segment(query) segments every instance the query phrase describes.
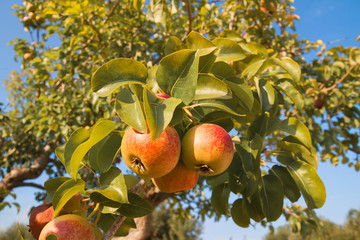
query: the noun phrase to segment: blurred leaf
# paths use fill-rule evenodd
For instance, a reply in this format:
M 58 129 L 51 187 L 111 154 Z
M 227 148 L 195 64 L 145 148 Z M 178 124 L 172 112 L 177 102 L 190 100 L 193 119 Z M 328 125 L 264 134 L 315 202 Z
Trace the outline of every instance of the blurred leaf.
M 319 208 L 322 207 L 325 202 L 326 198 L 326 192 L 325 187 L 322 181 L 316 172 L 316 170 L 310 165 L 304 162 L 300 161 L 293 161 L 288 164 L 287 167 L 292 177 L 296 183 L 300 190 L 302 194 L 309 209 Z
M 123 88 L 117 95 L 116 97 L 115 106 L 116 111 L 121 119 L 126 123 L 138 131 L 142 133 L 146 133 L 147 131 L 147 127 L 143 110 L 141 105 L 142 105 L 137 96 L 129 90 L 125 88 Z
M 160 62 L 156 75 L 157 81 L 161 89 L 168 95 L 177 98 L 181 99 L 185 104 L 189 104 L 194 99 L 195 95 L 197 81 L 198 75 L 198 71 L 199 57 L 196 51 L 187 49 L 185 49 L 173 53 L 163 58 Z
M 231 215 L 234 222 L 241 227 L 245 227 L 245 228 L 249 227 L 250 223 L 250 218 L 248 215 L 244 206 L 244 200 L 240 198 L 239 198 L 232 204 L 231 211 Z
M 215 211 L 221 214 L 226 215 L 227 215 L 229 206 L 228 199 L 229 201 L 230 192 L 230 188 L 228 184 L 226 183 L 222 183 L 224 184 L 217 185 L 212 188 L 211 203 L 211 204 Z
M 111 134 L 107 136 L 90 149 L 89 154 L 89 161 L 91 168 L 97 171 L 102 172 L 109 170 L 114 159 L 120 150 L 121 142 L 122 138 L 119 132 L 112 132 Z
M 54 208 L 54 217 L 58 216 L 61 210 L 66 203 L 77 193 L 81 193 L 84 191 L 85 187 L 85 182 L 81 179 L 70 179 L 68 180 L 62 184 L 60 186 L 56 191 L 54 194 L 52 203 Z
M 109 61 L 96 70 L 91 80 L 91 90 L 97 93 L 99 96 L 104 97 L 109 95 L 118 88 L 123 85 L 128 84 L 145 84 L 147 76 L 147 70 L 145 66 L 141 63 L 131 59 L 125 58 L 117 58 Z
M 284 192 L 281 181 L 274 175 L 266 175 L 262 177 L 262 179 L 261 198 L 264 212 L 266 218 L 268 222 L 274 221 L 276 220 L 281 216 L 283 208 L 283 204 Z
M 163 101 L 158 98 L 150 91 L 146 88 L 144 88 L 144 108 L 147 121 L 149 129 L 150 129 L 151 139 L 154 140 L 159 137 L 161 134 L 169 124 L 172 119 L 175 110 L 177 106 L 181 103 L 180 99 L 173 98 L 169 98 Z

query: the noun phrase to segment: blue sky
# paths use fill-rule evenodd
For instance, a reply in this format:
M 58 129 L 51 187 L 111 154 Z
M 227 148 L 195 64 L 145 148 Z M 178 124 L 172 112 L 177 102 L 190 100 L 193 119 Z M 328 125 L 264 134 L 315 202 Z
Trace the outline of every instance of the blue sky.
M 301 17 L 300 21 L 296 21 L 297 32 L 301 38 L 305 38 L 313 41 L 320 39 L 326 42 L 332 42 L 337 40 L 347 38 L 328 47 L 339 45 L 360 47 L 360 42 L 354 42 L 355 38 L 360 34 L 360 27 L 358 13 L 360 6 L 360 0 L 316 0 L 297 0 L 295 3 L 296 13 Z M 327 199 L 325 204 L 322 209 L 316 210 L 318 214 L 337 223 L 343 223 L 350 208 L 360 208 L 360 191 L 355 187 L 360 181 L 360 173 L 345 166 L 332 167 L 330 163 L 321 163 L 318 168 L 318 172 L 325 184 L 327 191 Z M 6 43 L 16 37 L 25 38 L 29 37 L 28 33 L 25 33 L 22 26 L 15 16 L 13 16 L 10 6 L 16 3 L 21 5 L 23 1 L 15 0 L 8 0 L 0 2 L 0 28 L 2 32 L 0 36 L 0 80 L 6 79 L 11 70 L 19 69 L 20 65 L 14 62 L 14 54 L 11 46 Z M 208 240 L 227 240 L 231 238 L 233 240 L 249 240 L 262 239 L 268 230 L 259 225 L 245 229 L 238 227 L 229 218 L 228 222 L 224 220 L 214 223 L 212 219 L 204 223 L 203 239 Z M 0 229 L 5 228 L 16 221 L 27 222 L 27 214 L 31 206 L 38 204 L 34 200 L 34 188 L 20 188 L 15 191 L 22 206 L 21 212 L 17 215 L 15 207 L 0 212 Z M 0 102 L 6 103 L 7 93 L 1 85 L 0 88 Z M 284 219 L 281 219 L 273 225 L 278 226 L 285 223 Z M 41 182 L 45 178 L 41 178 L 37 181 Z

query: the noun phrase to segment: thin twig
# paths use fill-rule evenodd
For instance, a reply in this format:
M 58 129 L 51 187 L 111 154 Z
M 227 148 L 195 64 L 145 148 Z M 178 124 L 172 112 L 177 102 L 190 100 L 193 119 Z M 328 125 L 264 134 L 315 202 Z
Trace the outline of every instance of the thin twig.
M 325 93 L 326 94 L 330 91 L 334 89 L 342 82 L 343 82 L 350 73 L 355 66 L 356 65 L 352 65 L 348 70 L 343 76 L 342 78 L 337 81 L 331 86 L 327 88 L 322 89 L 321 92 Z
M 186 4 L 188 15 L 188 21 L 189 19 L 188 26 L 188 35 L 192 30 L 192 22 L 193 18 L 192 15 L 191 4 L 190 0 L 186 0 L 185 2 Z
M 114 236 L 116 232 L 125 219 L 125 217 L 121 215 L 119 215 L 109 229 L 102 239 L 103 240 L 109 240 L 113 239 Z

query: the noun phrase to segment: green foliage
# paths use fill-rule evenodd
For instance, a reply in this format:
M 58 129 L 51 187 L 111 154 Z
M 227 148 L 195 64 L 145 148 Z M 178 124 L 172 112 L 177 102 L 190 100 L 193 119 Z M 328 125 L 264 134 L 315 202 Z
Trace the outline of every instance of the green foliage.
M 0 239 L 4 240 L 8 240 L 21 239 L 22 236 L 24 240 L 34 240 L 33 236 L 32 235 L 28 230 L 29 229 L 25 224 L 17 223 L 12 224 L 12 225 L 5 229 L 0 232 Z
M 153 222 L 154 234 L 152 239 L 171 240 L 178 240 L 195 239 L 193 240 L 199 239 L 202 232 L 202 225 L 200 221 L 190 216 L 186 217 L 181 217 L 177 216 L 173 209 L 168 207 L 166 204 L 162 204 L 154 211 L 153 218 Z
M 323 239 L 336 240 L 355 240 L 360 239 L 359 225 L 360 221 L 360 216 L 359 211 L 354 209 L 350 209 L 348 213 L 347 219 L 343 225 L 339 225 L 332 222 L 326 219 L 321 218 L 313 217 L 313 225 L 310 227 L 306 224 L 302 222 L 300 226 L 302 228 L 300 232 L 294 231 L 294 228 L 288 225 L 282 226 L 277 228 L 275 232 L 269 232 L 266 236 L 265 240 L 285 240 L 289 239 L 294 240 L 298 240 L 302 239 L 307 240 L 319 240 Z
M 322 161 L 331 160 L 335 165 L 340 161 L 360 169 L 360 160 L 355 158 L 350 161 L 348 152 L 360 153 L 358 134 L 360 112 L 358 104 L 359 95 L 352 90 L 359 88 L 360 66 L 360 51 L 357 47 L 327 49 L 321 41 L 300 40 L 295 32 L 294 20 L 288 20 L 291 14 L 297 19 L 290 1 L 225 1 L 215 4 L 202 0 L 190 4 L 185 1 L 145 1 L 141 0 L 109 1 L 46 1 L 34 0 L 36 19 L 22 19 L 29 14 L 24 6 L 14 6 L 14 11 L 34 40 L 14 39 L 11 43 L 14 47 L 17 60 L 21 62 L 21 71 L 11 73 L 5 83 L 9 94 L 9 112 L 0 112 L 0 152 L 3 158 L 0 164 L 2 179 L 18 166 L 31 167 L 39 156 L 46 157 L 45 167 L 39 169 L 38 174 L 45 170 L 51 179 L 45 183 L 48 201 L 55 203 L 57 213 L 67 198 L 78 192 L 90 198 L 97 206 L 105 223 L 100 228 L 107 230 L 112 221 L 120 214 L 127 216 L 119 235 L 125 235 L 133 223 L 132 218 L 151 214 L 152 208 L 141 196 L 127 191 L 139 180 L 125 175 L 113 163 L 118 156 L 123 132 L 128 125 L 143 133 L 150 131 L 152 139 L 156 139 L 169 123 L 175 126 L 181 136 L 192 126 L 201 123 L 216 123 L 228 131 L 235 129 L 237 136 L 233 138 L 236 150 L 231 166 L 224 174 L 211 178 L 201 178 L 198 185 L 193 191 L 173 197 L 173 204 L 188 205 L 185 211 L 196 211 L 202 220 L 207 216 L 217 219 L 221 216 L 230 217 L 240 226 L 247 227 L 253 221 L 275 221 L 281 215 L 284 196 L 294 203 L 302 194 L 309 208 L 319 208 L 324 204 L 326 196 L 324 185 L 316 172 L 319 160 L 316 151 L 320 152 Z M 302 55 L 320 46 L 319 59 L 306 63 Z M 1 189 L 3 199 L 16 186 L 24 185 L 22 177 L 15 186 L 7 185 L 9 189 Z M 324 107 L 317 109 L 314 105 L 314 98 L 323 99 Z M 159 93 L 165 93 L 171 97 L 165 100 L 155 97 Z M 202 194 L 207 190 L 213 191 L 209 200 Z M 237 196 L 234 202 L 229 202 L 230 195 Z M 31 53 L 31 59 L 25 59 L 24 53 Z M 0 207 L 11 206 L 9 202 L 3 202 Z M 299 224 L 289 216 L 289 223 Z M 274 31 L 277 25 L 281 31 Z M 62 177 L 67 173 L 71 178 Z

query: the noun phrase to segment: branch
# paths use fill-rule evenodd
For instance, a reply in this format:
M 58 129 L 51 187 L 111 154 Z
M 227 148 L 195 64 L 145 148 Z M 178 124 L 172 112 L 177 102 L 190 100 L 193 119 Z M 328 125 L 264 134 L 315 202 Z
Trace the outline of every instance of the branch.
M 102 25 L 106 24 L 108 20 L 109 20 L 112 15 L 114 15 L 116 8 L 120 5 L 121 1 L 122 0 L 118 0 L 114 6 L 111 10 L 110 12 L 104 20 L 103 19 Z
M 192 30 L 192 22 L 193 18 L 192 15 L 191 4 L 190 0 L 185 0 L 185 2 L 187 9 L 189 22 L 188 23 L 188 31 L 187 36 Z
M 25 183 L 22 181 L 29 179 L 34 179 L 40 176 L 43 171 L 51 159 L 50 158 L 48 153 L 43 152 L 34 160 L 33 164 L 26 168 L 22 167 L 17 167 L 13 169 L 7 174 L 3 178 L 0 183 L 0 189 L 9 190 L 10 192 L 13 188 L 23 186 L 33 186 L 38 187 L 38 185 L 36 184 L 29 183 Z M 4 196 L 0 196 L 0 202 L 4 201 Z
M 327 88 L 322 89 L 321 92 L 324 92 L 322 93 L 326 94 L 330 91 L 336 88 L 339 84 L 343 82 L 350 73 L 355 66 L 356 65 L 352 65 L 348 70 L 343 76 L 342 78 L 337 81 L 331 86 Z

